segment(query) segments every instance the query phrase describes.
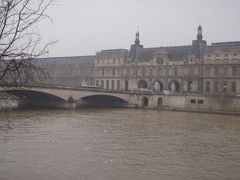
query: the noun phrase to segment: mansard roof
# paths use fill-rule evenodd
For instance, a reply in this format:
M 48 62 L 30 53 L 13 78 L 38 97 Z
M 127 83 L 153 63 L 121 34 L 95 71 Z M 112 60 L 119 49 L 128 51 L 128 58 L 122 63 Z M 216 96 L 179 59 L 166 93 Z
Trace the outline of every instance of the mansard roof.
M 110 49 L 108 50 L 102 50 L 96 54 L 98 55 L 96 56 L 105 56 L 103 57 L 110 56 L 127 56 L 129 52 L 127 49 Z
M 212 43 L 209 47 L 208 45 L 205 51 L 207 52 L 216 51 L 226 51 L 238 49 L 239 51 L 240 47 L 240 41 L 237 41 L 233 42 L 224 42 Z
M 177 61 L 182 60 L 187 57 L 190 53 L 191 47 L 191 45 L 187 46 L 181 46 L 163 47 L 145 48 L 140 48 L 137 57 L 137 61 L 140 62 L 147 62 L 152 60 L 154 55 L 154 53 L 159 52 L 163 50 L 165 50 L 168 56 L 170 61 Z
M 97 56 L 72 56 L 70 57 L 56 57 L 42 58 L 38 58 L 32 61 L 37 65 L 93 65 L 95 60 L 95 57 Z

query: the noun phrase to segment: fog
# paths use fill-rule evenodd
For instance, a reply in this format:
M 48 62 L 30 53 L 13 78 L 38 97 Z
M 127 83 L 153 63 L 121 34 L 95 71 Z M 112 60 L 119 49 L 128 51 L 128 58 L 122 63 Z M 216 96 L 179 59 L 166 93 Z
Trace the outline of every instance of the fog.
M 191 41 L 196 38 L 197 27 L 200 23 L 203 28 L 203 32 L 204 38 L 209 44 L 213 42 L 232 41 L 240 41 L 240 20 L 239 22 L 240 13 L 239 9 L 240 5 L 240 0 L 182 0 L 92 0 L 56 0 L 55 5 L 48 8 L 48 13 L 52 18 L 54 22 L 46 21 L 40 23 L 39 30 L 45 41 L 51 41 L 58 40 L 58 43 L 48 49 L 50 52 L 48 56 L 54 57 L 59 56 L 73 56 L 92 55 L 103 49 L 107 49 L 122 48 L 129 49 L 130 45 L 134 42 L 136 30 L 139 29 L 141 43 L 146 47 L 167 46 L 184 45 L 191 44 Z

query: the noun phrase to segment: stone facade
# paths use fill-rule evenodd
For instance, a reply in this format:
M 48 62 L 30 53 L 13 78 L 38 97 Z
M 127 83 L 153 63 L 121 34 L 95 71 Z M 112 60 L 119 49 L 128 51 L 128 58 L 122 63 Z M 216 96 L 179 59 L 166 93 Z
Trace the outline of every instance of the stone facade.
M 145 48 L 140 43 L 138 31 L 136 35 L 135 43 L 131 45 L 130 50 L 122 49 L 105 50 L 101 51 L 96 54 L 95 64 L 93 78 L 96 81 L 94 85 L 99 86 L 105 89 L 111 89 L 127 91 L 149 92 L 156 93 L 163 96 L 161 102 L 163 106 L 183 107 L 187 108 L 217 110 L 229 110 L 240 111 L 235 104 L 239 104 L 240 88 L 240 42 L 231 42 L 213 43 L 209 45 L 203 40 L 202 27 L 199 25 L 196 40 L 193 40 L 191 45 L 184 46 L 162 47 Z M 154 98 L 154 102 L 151 106 L 157 107 L 158 102 Z M 200 98 L 193 98 L 197 96 Z
M 202 27 L 199 25 L 198 30 L 197 39 L 193 41 L 191 45 L 185 46 L 163 47 L 145 48 L 140 44 L 139 33 L 136 34 L 135 44 L 131 45 L 130 51 L 124 49 L 104 50 L 96 54 L 94 73 L 95 85 L 100 86 L 105 89 L 129 90 L 134 91 L 156 91 L 161 93 L 165 90 L 171 93 L 182 93 L 193 94 L 191 93 L 211 94 L 223 96 L 235 96 L 240 95 L 240 42 L 234 42 L 214 43 L 208 46 L 206 41 L 202 40 Z

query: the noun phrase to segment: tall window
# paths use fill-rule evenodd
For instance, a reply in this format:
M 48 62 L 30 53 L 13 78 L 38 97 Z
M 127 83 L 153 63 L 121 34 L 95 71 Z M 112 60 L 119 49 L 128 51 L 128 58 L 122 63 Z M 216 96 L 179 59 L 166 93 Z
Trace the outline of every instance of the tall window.
M 206 81 L 205 86 L 205 90 L 206 92 L 210 92 L 210 81 Z
M 149 72 L 150 76 L 153 76 L 153 69 L 148 70 L 151 72 Z
M 145 76 L 146 72 L 145 68 L 142 68 L 142 76 Z
M 219 82 L 218 81 L 214 81 L 214 92 L 217 93 L 219 92 Z
M 117 89 L 120 90 L 120 80 L 117 80 Z
M 224 67 L 224 76 L 227 77 L 228 73 L 228 68 L 226 67 Z
M 212 68 L 208 67 L 207 66 L 206 71 L 207 76 L 211 75 L 210 74 L 210 71 L 211 69 Z
M 106 89 L 109 89 L 109 80 L 107 80 L 106 83 Z
M 223 93 L 227 93 L 227 88 L 228 84 L 227 81 L 224 81 L 223 84 Z
M 111 89 L 114 89 L 115 84 L 113 83 L 115 83 L 113 79 L 111 82 Z
M 112 76 L 115 76 L 115 69 L 112 69 Z
M 217 76 L 218 74 L 218 67 L 215 67 L 214 70 L 214 75 Z
M 191 65 L 188 69 L 188 75 L 193 75 L 193 67 Z
M 157 69 L 157 75 L 160 76 L 161 68 L 159 66 Z
M 102 71 L 101 75 L 104 76 L 104 69 L 102 69 Z
M 178 68 L 176 67 L 174 67 L 174 75 L 177 75 L 178 73 Z
M 100 81 L 96 80 L 96 86 L 99 86 L 99 82 Z
M 234 66 L 232 68 L 232 75 L 235 76 L 237 75 L 237 68 L 238 67 Z
M 236 89 L 237 85 L 236 87 L 236 81 L 232 81 L 231 84 L 231 91 L 232 93 L 236 93 Z
M 101 80 L 101 87 L 104 88 L 104 80 Z

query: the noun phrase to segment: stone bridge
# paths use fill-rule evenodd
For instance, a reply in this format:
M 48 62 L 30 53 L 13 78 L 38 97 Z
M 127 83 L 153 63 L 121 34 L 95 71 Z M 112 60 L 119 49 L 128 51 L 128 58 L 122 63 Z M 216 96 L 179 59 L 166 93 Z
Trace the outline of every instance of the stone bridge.
M 145 92 L 141 91 L 127 91 L 109 90 L 97 88 L 87 87 L 79 87 L 51 86 L 27 86 L 17 87 L 9 86 L 4 88 L 0 88 L 0 91 L 19 97 L 19 107 L 30 107 L 37 108 L 35 107 L 56 108 L 62 108 L 71 109 L 85 107 L 144 107 L 155 108 L 164 105 L 165 95 L 157 93 L 150 91 Z

